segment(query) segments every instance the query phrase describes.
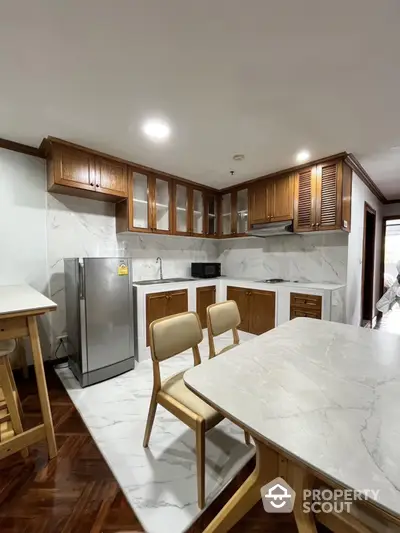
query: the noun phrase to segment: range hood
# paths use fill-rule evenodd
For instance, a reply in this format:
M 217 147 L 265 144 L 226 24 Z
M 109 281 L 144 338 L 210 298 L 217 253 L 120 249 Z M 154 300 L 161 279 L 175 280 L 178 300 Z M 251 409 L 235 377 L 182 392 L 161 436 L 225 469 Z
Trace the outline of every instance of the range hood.
M 269 236 L 284 235 L 293 234 L 293 220 L 286 220 L 288 221 L 280 222 L 269 223 L 259 224 L 254 224 L 251 229 L 248 230 L 247 235 L 250 236 L 254 236 L 264 238 Z

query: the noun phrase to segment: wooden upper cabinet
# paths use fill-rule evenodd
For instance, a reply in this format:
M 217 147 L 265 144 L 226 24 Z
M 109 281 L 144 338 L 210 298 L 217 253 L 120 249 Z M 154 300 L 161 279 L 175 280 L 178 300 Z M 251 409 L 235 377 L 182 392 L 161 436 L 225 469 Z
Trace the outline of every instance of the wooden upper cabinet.
M 267 180 L 262 180 L 251 185 L 249 189 L 250 205 L 250 211 L 249 215 L 250 219 L 250 225 L 268 222 L 268 200 L 267 191 L 268 189 Z
M 127 174 L 127 165 L 112 159 L 103 158 L 89 151 L 82 150 L 60 143 L 48 141 L 45 146 L 47 161 L 48 191 L 53 192 L 78 196 L 95 199 L 117 201 L 123 198 L 127 198 L 128 193 Z
M 332 161 L 303 169 L 296 174 L 295 194 L 294 227 L 294 232 L 325 231 L 342 229 L 350 232 L 351 222 L 351 169 L 342 161 Z
M 128 193 L 127 174 L 127 165 L 119 162 L 98 157 L 96 160 L 96 187 L 98 191 L 126 198 Z
M 218 231 L 218 199 L 217 195 L 212 193 L 206 192 L 205 195 L 205 233 L 207 237 L 217 237 Z
M 189 200 L 190 195 L 189 188 L 185 183 L 174 182 L 173 187 L 173 234 L 178 235 L 190 235 L 190 225 Z
M 174 182 L 173 187 L 173 234 L 180 235 L 204 236 L 206 231 L 205 202 L 205 193 L 202 189 L 193 187 L 183 182 Z
M 191 187 L 191 200 L 190 204 L 191 220 L 191 231 L 192 235 L 199 236 L 204 236 L 205 232 L 205 218 L 204 195 L 203 190 L 196 188 Z
M 94 191 L 96 183 L 96 176 L 95 159 L 92 155 L 85 152 L 61 146 L 55 146 L 52 155 L 50 167 L 53 175 L 48 178 L 52 178 L 53 184 L 81 189 Z
M 172 184 L 170 179 L 157 176 L 150 176 L 149 185 L 149 190 L 150 196 L 149 200 L 150 214 L 150 226 L 154 232 L 169 234 L 172 230 Z
M 318 230 L 331 230 L 340 228 L 341 202 L 341 173 L 339 173 L 339 162 L 322 164 L 317 167 L 317 191 L 316 214 L 316 226 Z
M 293 175 L 284 175 L 278 177 L 265 179 L 259 182 L 254 183 L 250 188 L 250 225 L 291 220 L 293 217 Z
M 248 228 L 249 201 L 248 196 L 248 187 L 242 188 L 235 188 L 228 192 L 222 194 L 220 202 L 220 224 L 219 237 L 245 236 Z
M 288 175 L 275 178 L 269 181 L 271 182 L 268 187 L 268 196 L 269 222 L 275 222 L 293 220 L 293 175 Z
M 294 231 L 303 232 L 314 231 L 315 227 L 315 214 L 316 190 L 316 167 L 304 168 L 298 172 L 295 180 L 294 219 Z

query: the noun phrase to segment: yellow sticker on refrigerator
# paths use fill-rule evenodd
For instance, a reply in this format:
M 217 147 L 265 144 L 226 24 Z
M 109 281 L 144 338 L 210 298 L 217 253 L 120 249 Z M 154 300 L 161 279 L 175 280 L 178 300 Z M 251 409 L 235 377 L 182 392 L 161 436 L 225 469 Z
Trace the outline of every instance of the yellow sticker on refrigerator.
M 118 267 L 118 276 L 127 276 L 128 274 L 128 267 L 126 262 L 125 261 L 121 261 Z

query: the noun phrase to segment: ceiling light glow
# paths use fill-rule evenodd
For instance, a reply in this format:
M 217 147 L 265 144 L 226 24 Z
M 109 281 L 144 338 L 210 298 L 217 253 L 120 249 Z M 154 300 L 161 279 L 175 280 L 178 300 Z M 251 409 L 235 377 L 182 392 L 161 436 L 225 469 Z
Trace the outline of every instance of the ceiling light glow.
M 146 121 L 145 121 L 142 127 L 142 130 L 145 135 L 152 140 L 157 142 L 166 140 L 169 138 L 171 131 L 170 126 L 165 122 L 158 119 L 151 119 Z
M 307 150 L 302 150 L 298 152 L 296 156 L 296 161 L 300 163 L 308 161 L 310 158 L 310 152 Z

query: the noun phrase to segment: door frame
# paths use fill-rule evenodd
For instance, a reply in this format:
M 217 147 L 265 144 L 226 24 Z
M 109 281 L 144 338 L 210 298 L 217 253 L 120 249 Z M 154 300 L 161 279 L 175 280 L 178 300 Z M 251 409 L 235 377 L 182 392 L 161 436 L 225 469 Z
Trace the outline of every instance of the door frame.
M 380 297 L 382 297 L 384 290 L 384 267 L 385 263 L 386 239 L 386 222 L 390 220 L 400 220 L 400 214 L 398 215 L 394 215 L 386 216 L 382 218 L 382 226 L 381 245 L 380 268 L 380 282 L 379 287 L 380 293 Z M 378 316 L 382 316 L 382 312 L 378 312 Z
M 361 301 L 360 310 L 361 314 L 360 321 L 361 326 L 364 319 L 363 316 L 364 297 L 365 265 L 366 237 L 366 227 L 367 213 L 374 215 L 375 219 L 375 229 L 373 245 L 373 251 L 374 261 L 372 266 L 373 270 L 373 277 L 372 295 L 374 295 L 374 287 L 375 265 L 376 237 L 376 218 L 376 211 L 369 203 L 365 201 L 364 204 L 363 234 L 362 262 L 361 292 Z M 371 327 L 374 317 L 372 315 L 371 320 Z

